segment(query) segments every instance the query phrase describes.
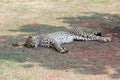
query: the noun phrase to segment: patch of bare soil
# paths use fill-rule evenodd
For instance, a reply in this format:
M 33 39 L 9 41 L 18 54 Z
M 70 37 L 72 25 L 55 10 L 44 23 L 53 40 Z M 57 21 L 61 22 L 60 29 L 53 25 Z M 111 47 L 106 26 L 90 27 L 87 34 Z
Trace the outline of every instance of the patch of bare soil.
M 109 76 L 113 78 L 120 78 L 120 66 L 119 68 L 120 64 L 120 27 L 116 27 L 112 29 L 108 29 L 107 28 L 106 33 L 108 33 L 103 36 L 108 36 L 112 37 L 113 41 L 111 42 L 106 43 L 102 43 L 100 42 L 99 44 L 95 45 L 92 44 L 91 46 L 89 45 L 85 47 L 80 47 L 76 49 L 77 50 L 70 52 L 75 55 L 78 60 L 81 59 L 79 60 L 83 60 L 83 67 L 87 67 L 87 68 L 89 67 L 89 69 L 87 70 L 91 71 L 91 74 L 97 75 L 104 74 Z M 95 66 L 99 66 L 99 69 L 96 69 Z M 90 66 L 92 66 L 90 69 L 89 65 Z M 70 54 L 69 56 L 71 56 Z
M 117 27 L 110 30 L 111 35 L 112 33 L 113 39 L 114 41 L 119 42 L 120 42 L 120 27 Z

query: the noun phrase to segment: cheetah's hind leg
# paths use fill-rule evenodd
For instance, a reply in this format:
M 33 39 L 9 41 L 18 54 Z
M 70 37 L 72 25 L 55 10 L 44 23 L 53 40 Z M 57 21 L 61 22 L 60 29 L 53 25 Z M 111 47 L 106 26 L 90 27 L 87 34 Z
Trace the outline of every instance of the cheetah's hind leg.
M 81 36 L 75 36 L 74 40 L 81 41 L 94 41 L 107 42 L 111 42 L 113 40 L 109 37 L 105 37 L 99 36 L 91 36 L 87 37 Z
M 100 32 L 99 32 L 92 33 L 96 36 L 102 36 L 102 33 Z

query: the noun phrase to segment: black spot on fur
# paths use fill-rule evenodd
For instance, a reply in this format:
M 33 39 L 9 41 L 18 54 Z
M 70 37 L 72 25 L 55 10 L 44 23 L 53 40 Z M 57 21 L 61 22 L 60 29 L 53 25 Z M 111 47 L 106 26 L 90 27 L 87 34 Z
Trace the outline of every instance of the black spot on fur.
M 102 36 L 102 34 L 103 33 L 99 32 L 95 35 L 98 36 Z

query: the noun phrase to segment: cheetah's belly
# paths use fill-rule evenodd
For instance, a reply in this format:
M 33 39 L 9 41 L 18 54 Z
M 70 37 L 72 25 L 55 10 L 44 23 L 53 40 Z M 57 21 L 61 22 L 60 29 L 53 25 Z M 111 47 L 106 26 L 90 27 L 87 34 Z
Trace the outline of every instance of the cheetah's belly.
M 73 41 L 73 37 L 71 36 L 63 37 L 65 36 L 61 37 L 63 36 L 60 36 L 56 38 L 53 38 L 56 42 L 60 44 L 69 43 Z
M 74 37 L 66 32 L 56 32 L 58 33 L 53 33 L 48 35 L 58 43 L 60 44 L 69 43 L 73 41 Z M 54 36 L 53 37 L 53 35 L 54 35 Z
M 69 36 L 71 35 L 67 36 L 64 40 L 63 38 L 63 43 L 68 43 L 73 42 L 73 36 Z

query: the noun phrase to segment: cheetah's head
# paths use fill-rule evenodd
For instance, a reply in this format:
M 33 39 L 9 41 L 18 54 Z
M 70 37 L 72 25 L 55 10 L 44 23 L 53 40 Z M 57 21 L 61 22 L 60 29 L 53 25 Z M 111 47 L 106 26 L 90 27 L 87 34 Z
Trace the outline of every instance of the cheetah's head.
M 28 36 L 26 40 L 25 46 L 29 48 L 34 48 L 35 46 L 34 40 L 32 36 Z

